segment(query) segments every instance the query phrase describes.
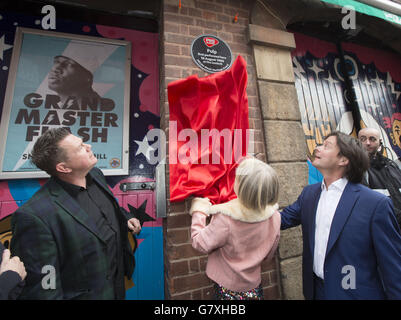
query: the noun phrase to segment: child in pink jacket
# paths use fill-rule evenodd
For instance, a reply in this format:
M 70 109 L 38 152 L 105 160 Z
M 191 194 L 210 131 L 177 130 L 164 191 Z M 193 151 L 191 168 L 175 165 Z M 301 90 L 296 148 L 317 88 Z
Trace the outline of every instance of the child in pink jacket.
M 277 204 L 279 188 L 277 175 L 273 168 L 261 161 L 254 158 L 247 158 L 240 163 L 237 169 L 234 190 L 238 198 L 223 204 L 211 205 L 208 198 L 194 198 L 191 205 L 190 213 L 192 217 L 191 235 L 192 245 L 196 250 L 208 254 L 208 260 L 206 268 L 206 275 L 215 282 L 215 298 L 221 300 L 254 299 L 263 300 L 263 291 L 261 285 L 261 264 L 264 259 L 271 259 L 277 247 L 279 239 L 281 218 L 279 213 Z M 211 222 L 206 226 L 206 219 L 212 214 Z

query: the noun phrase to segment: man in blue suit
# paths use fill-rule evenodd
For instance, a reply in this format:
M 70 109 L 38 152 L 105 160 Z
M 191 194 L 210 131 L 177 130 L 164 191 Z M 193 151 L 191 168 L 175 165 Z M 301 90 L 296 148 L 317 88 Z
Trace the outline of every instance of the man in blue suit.
M 306 186 L 296 201 L 281 212 L 282 221 L 281 228 L 285 229 L 301 224 L 303 235 L 303 289 L 305 298 L 318 300 L 331 299 L 401 299 L 401 237 L 391 200 L 387 197 L 360 184 L 369 164 L 368 156 L 358 141 L 352 137 L 337 131 L 328 135 L 321 146 L 316 148 L 312 164 L 322 173 L 324 180 L 320 183 Z

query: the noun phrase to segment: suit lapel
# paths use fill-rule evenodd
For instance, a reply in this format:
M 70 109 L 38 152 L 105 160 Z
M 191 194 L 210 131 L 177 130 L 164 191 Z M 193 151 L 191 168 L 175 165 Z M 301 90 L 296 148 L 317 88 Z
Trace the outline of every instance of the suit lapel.
M 56 204 L 60 206 L 63 210 L 69 214 L 76 220 L 85 227 L 103 242 L 106 243 L 104 239 L 101 237 L 99 232 L 95 224 L 89 216 L 68 193 L 53 179 L 52 180 L 49 186 L 52 194 L 55 198 Z
M 349 217 L 356 202 L 359 197 L 359 192 L 360 190 L 357 185 L 349 182 L 345 188 L 343 192 L 335 212 L 331 226 L 330 231 L 326 252 L 326 257 L 334 245 L 340 234 L 345 224 Z
M 311 214 L 309 218 L 309 240 L 312 257 L 314 255 L 315 239 L 316 217 L 317 209 L 321 193 L 321 184 L 316 184 L 317 189 L 312 192 L 312 197 L 310 203 L 311 208 L 305 212 L 311 212 Z

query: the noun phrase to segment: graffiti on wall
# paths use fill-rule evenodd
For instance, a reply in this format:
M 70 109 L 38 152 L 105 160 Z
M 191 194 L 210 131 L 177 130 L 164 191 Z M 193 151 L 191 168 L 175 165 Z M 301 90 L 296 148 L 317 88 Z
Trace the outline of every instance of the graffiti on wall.
M 356 134 L 350 106 L 350 94 L 346 89 L 343 72 L 340 66 L 340 58 L 335 44 L 296 33 L 295 38 L 297 47 L 292 54 L 296 88 L 300 107 L 302 123 L 308 148 L 308 153 L 312 154 L 317 145 L 322 143 L 325 135 L 335 130 L 340 130 L 348 134 Z M 401 126 L 401 70 L 400 57 L 392 53 L 348 43 L 342 44 L 345 53 L 344 57 L 349 77 L 352 83 L 362 120 L 361 127 L 375 127 L 381 132 L 387 156 L 393 159 L 401 158 L 401 142 L 400 138 Z

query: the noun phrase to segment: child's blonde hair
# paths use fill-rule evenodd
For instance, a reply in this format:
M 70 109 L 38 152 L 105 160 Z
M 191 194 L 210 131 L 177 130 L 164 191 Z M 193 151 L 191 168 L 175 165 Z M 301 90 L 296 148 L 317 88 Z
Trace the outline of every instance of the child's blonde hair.
M 245 158 L 239 165 L 236 170 L 235 187 L 235 191 L 241 203 L 247 208 L 257 210 L 264 210 L 267 205 L 272 205 L 278 202 L 279 188 L 279 183 L 277 174 L 273 168 L 267 164 L 255 158 Z

